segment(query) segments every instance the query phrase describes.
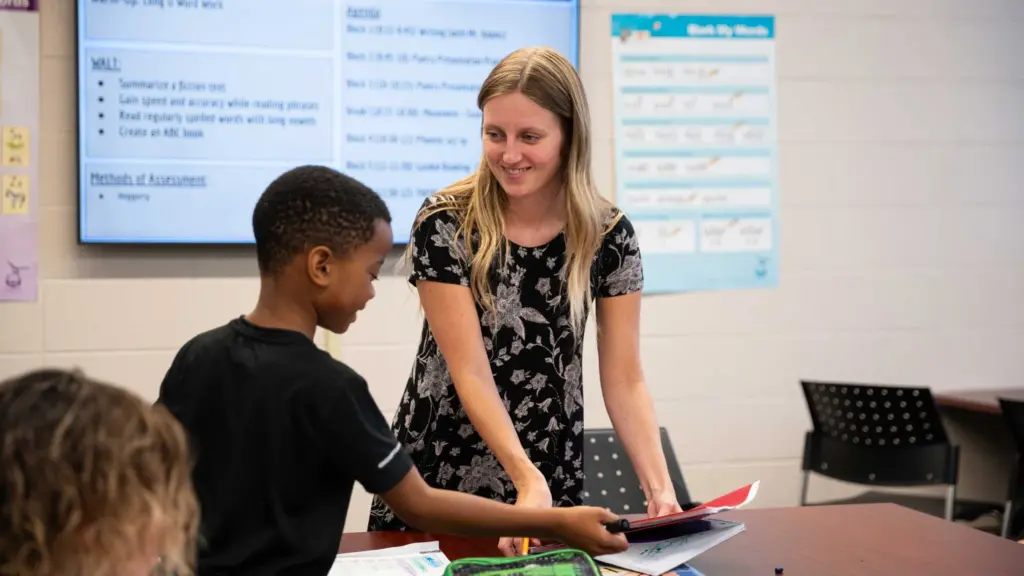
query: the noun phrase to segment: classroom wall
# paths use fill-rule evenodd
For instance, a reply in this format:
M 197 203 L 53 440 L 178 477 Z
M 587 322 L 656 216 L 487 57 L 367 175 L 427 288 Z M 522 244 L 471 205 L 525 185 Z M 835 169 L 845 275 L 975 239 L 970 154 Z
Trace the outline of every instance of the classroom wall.
M 755 506 L 793 505 L 797 500 L 802 435 L 809 425 L 798 384 L 800 377 L 933 386 L 936 390 L 1020 386 L 1024 379 L 1024 250 L 1016 227 L 1024 214 L 1024 68 L 1023 3 L 1012 0 L 761 0 L 671 1 L 583 0 L 581 67 L 593 108 L 598 184 L 611 193 L 608 16 L 614 10 L 776 14 L 779 90 L 782 282 L 778 289 L 648 297 L 644 302 L 642 341 L 646 371 L 662 425 L 668 427 L 694 498 L 707 498 L 757 478 L 763 481 Z M 94 249 L 76 245 L 74 22 L 72 0 L 42 0 L 42 114 L 40 194 L 41 294 L 36 304 L 0 304 L 0 378 L 45 364 L 77 366 L 152 398 L 176 348 L 193 335 L 251 309 L 258 287 L 251 250 Z M 333 351 L 367 377 L 381 409 L 390 416 L 398 402 L 413 356 L 419 325 L 415 295 L 400 276 L 382 278 L 377 296 L 350 333 L 329 343 Z M 607 425 L 596 376 L 593 339 L 587 351 L 586 398 L 588 425 Z M 355 498 L 347 530 L 364 530 L 368 499 L 361 491 Z M 837 487 L 815 481 L 812 497 Z

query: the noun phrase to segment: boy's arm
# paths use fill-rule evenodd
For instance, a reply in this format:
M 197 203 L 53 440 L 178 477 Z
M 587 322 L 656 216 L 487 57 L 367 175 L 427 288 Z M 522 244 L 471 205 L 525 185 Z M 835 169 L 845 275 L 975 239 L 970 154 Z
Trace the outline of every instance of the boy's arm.
M 515 506 L 477 496 L 454 491 L 436 489 L 427 485 L 417 470 L 413 467 L 395 487 L 380 495 L 390 508 L 406 523 L 421 530 L 481 537 L 499 537 L 517 534 L 538 538 L 557 540 L 595 555 L 615 553 L 626 549 L 627 542 L 623 534 L 611 534 L 605 527 L 605 523 L 616 521 L 619 517 L 605 509 L 589 507 L 535 509 Z
M 362 378 L 353 373 L 340 375 L 346 383 L 323 389 L 342 393 L 331 402 L 319 402 L 310 407 L 328 432 L 329 446 L 346 446 L 348 449 L 334 451 L 338 468 L 352 473 L 368 492 L 380 495 L 393 511 L 406 523 L 421 530 L 487 537 L 518 535 L 553 539 L 595 555 L 619 552 L 628 546 L 623 534 L 610 534 L 603 525 L 619 518 L 605 509 L 586 507 L 535 509 L 501 503 L 477 496 L 433 488 L 427 485 L 402 445 L 396 440 Z
M 392 489 L 414 466 L 411 458 L 403 446 L 396 438 L 372 396 L 364 379 L 346 368 L 339 376 L 340 380 L 322 388 L 333 393 L 326 401 L 316 397 L 310 411 L 317 414 L 323 428 L 326 432 L 320 441 L 326 441 L 326 447 L 333 452 L 337 469 L 352 476 L 370 493 L 379 494 Z

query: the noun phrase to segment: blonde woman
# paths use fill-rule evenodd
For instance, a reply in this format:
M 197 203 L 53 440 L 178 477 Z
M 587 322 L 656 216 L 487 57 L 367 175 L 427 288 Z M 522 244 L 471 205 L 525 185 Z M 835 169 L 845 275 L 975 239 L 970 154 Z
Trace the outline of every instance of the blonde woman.
M 163 407 L 153 407 L 128 391 L 89 379 L 80 373 L 61 370 L 38 370 L 0 383 L 0 576 L 146 576 L 152 574 L 193 574 L 198 509 L 190 478 L 190 465 L 187 438 L 177 421 Z
M 417 215 L 407 254 L 413 268 L 409 281 L 415 285 L 426 317 L 415 363 L 392 427 L 429 484 L 532 507 L 580 505 L 583 485 L 583 419 L 582 353 L 586 320 L 595 299 L 602 392 L 610 417 L 640 478 L 653 516 L 679 511 L 661 448 L 657 423 L 641 366 L 639 341 L 642 271 L 637 239 L 629 220 L 598 193 L 591 172 L 590 114 L 579 76 L 566 58 L 548 48 L 526 48 L 506 56 L 487 77 L 477 97 L 482 116 L 483 157 L 477 172 L 430 197 Z M 379 497 L 371 508 L 370 530 L 407 529 Z M 513 537 L 499 542 L 504 554 L 517 554 Z

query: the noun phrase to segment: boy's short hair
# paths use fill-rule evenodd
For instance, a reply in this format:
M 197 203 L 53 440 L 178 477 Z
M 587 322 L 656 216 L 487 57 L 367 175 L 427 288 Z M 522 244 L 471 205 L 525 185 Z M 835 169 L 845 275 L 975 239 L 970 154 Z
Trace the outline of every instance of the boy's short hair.
M 190 574 L 194 565 L 198 507 L 192 487 L 188 445 L 183 429 L 164 407 L 150 405 L 129 391 L 90 379 L 77 371 L 45 369 L 0 382 L 0 575 L 112 574 L 126 564 L 139 561 L 143 554 L 153 553 L 152 562 L 175 574 Z
M 390 224 L 391 220 L 390 212 L 381 197 L 361 182 L 328 167 L 307 165 L 292 169 L 279 176 L 266 189 L 255 206 L 252 221 L 260 272 L 269 275 L 277 274 L 295 256 L 312 247 L 319 245 L 328 246 L 342 255 L 367 243 L 373 237 L 375 220 L 382 220 Z

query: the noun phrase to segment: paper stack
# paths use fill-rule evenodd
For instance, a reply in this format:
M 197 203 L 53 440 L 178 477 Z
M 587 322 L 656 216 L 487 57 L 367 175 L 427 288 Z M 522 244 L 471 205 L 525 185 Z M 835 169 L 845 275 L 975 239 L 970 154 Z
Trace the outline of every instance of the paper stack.
M 624 552 L 594 557 L 596 561 L 645 574 L 661 575 L 680 568 L 693 569 L 683 565 L 695 557 L 745 530 L 744 523 L 709 518 L 716 514 L 744 506 L 754 499 L 760 482 L 755 482 L 683 513 L 631 522 L 626 534 L 630 547 Z
M 601 565 L 600 570 L 601 576 L 648 576 L 647 574 L 630 570 L 605 565 Z M 703 573 L 685 564 L 659 576 L 705 576 Z
M 695 557 L 745 530 L 743 523 L 711 518 L 716 514 L 741 507 L 754 500 L 760 483 L 755 482 L 685 512 L 661 517 L 631 521 L 630 526 L 625 532 L 630 547 L 624 552 L 593 557 L 598 563 L 627 570 L 627 572 L 616 572 L 614 568 L 607 569 L 607 574 L 628 576 L 632 574 L 651 575 L 677 574 L 681 576 L 700 576 L 700 572 L 685 564 Z M 560 548 L 560 544 L 532 549 L 533 554 Z
M 339 554 L 327 576 L 442 576 L 450 562 L 446 556 L 441 552 L 437 541 L 432 541 L 376 550 L 343 554 Z

